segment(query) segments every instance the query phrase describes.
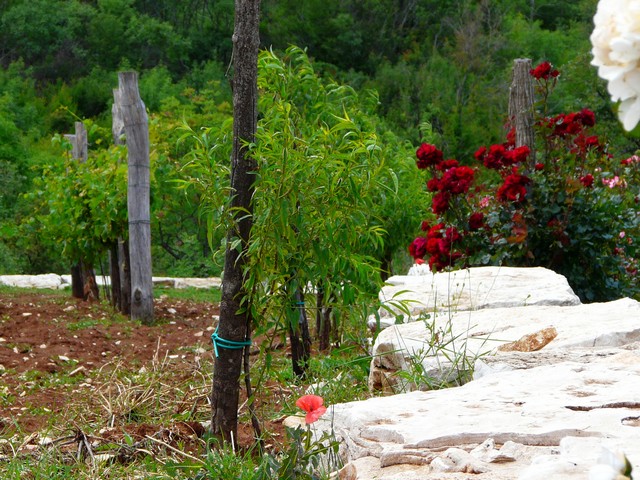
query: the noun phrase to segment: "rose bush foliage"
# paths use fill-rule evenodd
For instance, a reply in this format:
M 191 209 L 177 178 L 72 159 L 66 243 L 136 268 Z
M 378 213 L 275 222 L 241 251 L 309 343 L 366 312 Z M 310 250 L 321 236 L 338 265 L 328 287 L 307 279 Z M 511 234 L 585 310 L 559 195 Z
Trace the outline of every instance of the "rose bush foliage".
M 457 159 L 447 159 L 435 145 L 421 144 L 416 153 L 416 166 L 428 174 L 426 189 L 433 193 L 430 218 L 421 223 L 422 234 L 409 245 L 409 253 L 419 264 L 426 260 L 434 271 L 438 271 L 451 267 L 490 265 L 521 266 L 542 266 L 563 274 L 583 301 L 599 301 L 637 294 L 637 245 L 639 216 L 637 212 L 640 157 L 635 155 L 621 160 L 610 153 L 610 146 L 593 132 L 596 122 L 594 113 L 586 108 L 573 113 L 547 115 L 547 100 L 560 74 L 547 61 L 531 70 L 540 100 L 537 105 L 535 159 L 528 146 L 515 146 L 515 132 L 509 131 L 505 143 L 479 147 L 469 165 L 462 165 Z

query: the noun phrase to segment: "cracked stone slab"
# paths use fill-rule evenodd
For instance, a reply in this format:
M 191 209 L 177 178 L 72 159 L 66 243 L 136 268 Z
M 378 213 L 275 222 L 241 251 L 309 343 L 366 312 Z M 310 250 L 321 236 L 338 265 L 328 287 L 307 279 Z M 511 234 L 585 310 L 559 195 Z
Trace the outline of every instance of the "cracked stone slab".
M 475 362 L 475 378 L 493 371 L 517 368 L 508 364 L 508 359 L 514 359 L 512 365 L 522 364 L 525 368 L 566 360 L 577 360 L 580 354 L 592 359 L 606 354 L 606 349 L 619 348 L 640 341 L 640 302 L 626 298 L 610 302 L 562 306 L 549 305 L 492 309 L 435 314 L 428 320 L 392 326 L 380 332 L 372 348 L 372 359 L 369 383 L 371 389 L 397 393 L 423 387 L 418 381 L 427 377 L 435 383 L 454 381 L 463 369 L 472 370 Z M 527 343 L 534 352 L 500 352 L 502 345 L 515 345 Z M 410 377 L 418 365 L 423 373 L 420 378 Z M 458 359 L 455 366 L 450 359 Z M 570 357 L 572 351 L 577 352 Z
M 640 418 L 640 355 L 636 352 L 625 352 L 595 359 L 592 363 L 566 362 L 523 370 L 498 372 L 456 388 L 424 392 L 418 391 L 387 397 L 375 397 L 364 401 L 333 405 L 317 425 L 321 428 L 334 428 L 342 441 L 342 454 L 345 460 L 354 464 L 358 473 L 353 479 L 375 478 L 386 479 L 416 478 L 431 479 L 469 478 L 454 469 L 474 470 L 473 479 L 509 479 L 552 480 L 586 478 L 589 470 L 595 463 L 602 447 L 623 449 L 636 471 L 640 470 L 640 427 L 629 418 Z M 513 447 L 502 455 L 514 461 L 490 462 L 490 456 L 500 457 L 500 449 L 510 443 Z M 490 438 L 494 446 L 485 450 L 499 450 L 486 457 L 477 449 Z M 403 449 L 413 465 L 402 464 L 401 459 Z M 447 471 L 448 464 L 458 466 Z M 402 476 L 411 471 L 414 476 Z M 357 467 L 366 462 L 367 468 Z M 471 454 L 473 459 L 459 451 Z

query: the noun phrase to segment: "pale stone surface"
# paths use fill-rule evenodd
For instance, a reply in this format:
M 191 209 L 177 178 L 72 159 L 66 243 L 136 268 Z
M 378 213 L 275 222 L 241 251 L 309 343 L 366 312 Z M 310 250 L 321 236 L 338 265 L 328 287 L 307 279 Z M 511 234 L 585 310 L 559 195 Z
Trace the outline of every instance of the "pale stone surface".
M 410 391 L 420 386 L 411 381 L 414 373 L 419 371 L 423 372 L 419 377 L 436 383 L 451 382 L 471 371 L 476 359 L 489 359 L 503 344 L 511 344 L 525 338 L 539 339 L 545 337 L 541 332 L 547 332 L 547 340 L 552 337 L 541 351 L 565 352 L 580 347 L 619 347 L 640 340 L 640 303 L 631 299 L 621 299 L 613 302 L 568 306 L 535 306 L 489 309 L 433 315 L 430 320 L 392 326 L 380 332 L 373 346 L 370 379 L 370 389 L 392 392 Z M 458 359 L 457 363 L 450 362 L 452 358 Z M 397 372 L 410 372 L 401 375 Z
M 382 305 L 378 312 L 381 329 L 396 323 L 396 315 L 404 315 L 403 321 L 414 321 L 421 313 L 444 312 L 454 312 L 505 307 L 515 307 L 539 305 L 576 305 L 581 303 L 563 276 L 544 268 L 479 267 L 467 269 L 433 274 L 421 272 L 412 275 L 390 277 L 378 296 Z M 397 304 L 406 300 L 410 316 L 406 316 Z M 378 318 L 369 317 L 368 326 L 373 329 L 377 328 Z
M 204 288 L 221 287 L 221 277 L 197 278 L 191 278 L 185 277 L 183 278 L 175 278 L 175 288 L 185 288 L 189 287 L 198 288 Z
M 0 285 L 11 286 L 25 288 L 44 288 L 57 289 L 71 287 L 71 275 L 44 274 L 42 275 L 8 275 L 0 276 Z M 197 278 L 153 277 L 153 282 L 154 286 L 165 286 L 173 288 L 218 288 L 222 285 L 220 277 Z M 97 275 L 96 282 L 99 286 L 106 286 L 110 285 L 110 278 Z
M 551 365 L 564 362 L 586 363 L 586 364 L 616 355 L 618 362 L 623 362 L 627 357 L 631 363 L 636 360 L 636 355 L 640 355 L 640 341 L 617 347 L 607 347 L 601 348 L 579 347 L 568 349 L 546 349 L 535 352 L 501 352 L 496 355 L 485 356 L 477 360 L 475 364 L 473 378 L 476 379 L 502 371 L 521 370 L 543 365 Z
M 35 288 L 58 289 L 62 287 L 63 281 L 59 275 L 53 274 L 43 274 L 39 275 L 4 275 L 0 276 L 0 285 L 13 286 L 23 288 Z
M 614 354 L 591 358 L 589 363 L 565 362 L 523 370 L 505 371 L 486 376 L 460 387 L 435 391 L 409 393 L 332 406 L 316 425 L 320 428 L 333 428 L 342 440 L 342 456 L 355 467 L 356 474 L 350 479 L 468 479 L 551 480 L 587 478 L 589 471 L 597 462 L 603 447 L 624 451 L 636 471 L 640 470 L 640 429 L 632 419 L 640 417 L 640 353 L 634 349 Z

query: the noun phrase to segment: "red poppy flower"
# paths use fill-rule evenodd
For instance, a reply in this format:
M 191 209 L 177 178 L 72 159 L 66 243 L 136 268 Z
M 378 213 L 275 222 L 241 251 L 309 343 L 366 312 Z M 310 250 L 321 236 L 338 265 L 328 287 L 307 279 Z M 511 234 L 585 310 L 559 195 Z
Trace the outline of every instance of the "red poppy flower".
M 319 396 L 315 395 L 305 395 L 296 400 L 296 406 L 303 410 L 303 411 L 307 412 L 305 419 L 306 424 L 310 424 L 316 421 L 325 413 L 327 409 L 323 405 L 323 398 Z

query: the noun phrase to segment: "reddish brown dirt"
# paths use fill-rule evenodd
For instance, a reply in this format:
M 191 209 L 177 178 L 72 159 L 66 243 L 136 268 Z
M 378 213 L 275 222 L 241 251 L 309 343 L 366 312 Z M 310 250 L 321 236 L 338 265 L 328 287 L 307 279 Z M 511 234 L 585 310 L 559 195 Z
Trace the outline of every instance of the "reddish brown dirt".
M 125 366 L 130 372 L 160 362 L 167 362 L 177 387 L 196 376 L 203 383 L 196 397 L 195 414 L 186 422 L 175 421 L 170 425 L 137 424 L 134 420 L 121 422 L 116 431 L 102 428 L 102 436 L 122 436 L 125 432 L 136 440 L 155 433 L 161 436 L 169 430 L 174 439 L 191 433 L 200 437 L 204 432 L 197 422 L 209 420 L 207 398 L 212 362 L 211 334 L 218 314 L 218 304 L 161 298 L 155 301 L 155 326 L 143 326 L 112 313 L 109 306 L 44 292 L 42 294 L 26 293 L 0 294 L 0 438 L 19 433 L 24 436 L 48 427 L 46 411 L 62 413 L 64 418 L 73 418 L 67 429 L 76 432 L 107 425 L 104 416 L 98 418 L 91 412 L 100 412 L 100 395 L 95 391 L 109 387 L 108 383 L 97 384 L 94 377 L 108 378 L 108 372 Z M 75 385 L 47 386 L 31 389 L 29 384 L 44 384 L 57 374 L 69 377 L 81 376 Z M 239 425 L 239 444 L 250 445 L 253 430 L 247 422 Z M 264 426 L 265 430 L 277 435 L 283 428 L 277 421 Z M 192 394 L 177 410 L 194 411 Z
M 96 304 L 71 298 L 50 297 L 33 294 L 4 296 L 0 294 L 0 341 L 0 364 L 6 369 L 14 369 L 19 373 L 38 369 L 52 374 L 61 369 L 63 364 L 72 361 L 77 361 L 77 366 L 93 369 L 98 369 L 116 359 L 144 363 L 152 359 L 155 355 L 163 357 L 167 354 L 180 354 L 180 348 L 205 348 L 210 353 L 210 336 L 214 323 L 213 316 L 218 314 L 218 305 L 176 300 L 159 299 L 155 301 L 155 326 L 138 325 L 123 319 L 115 324 L 104 326 L 108 322 L 109 310 Z

